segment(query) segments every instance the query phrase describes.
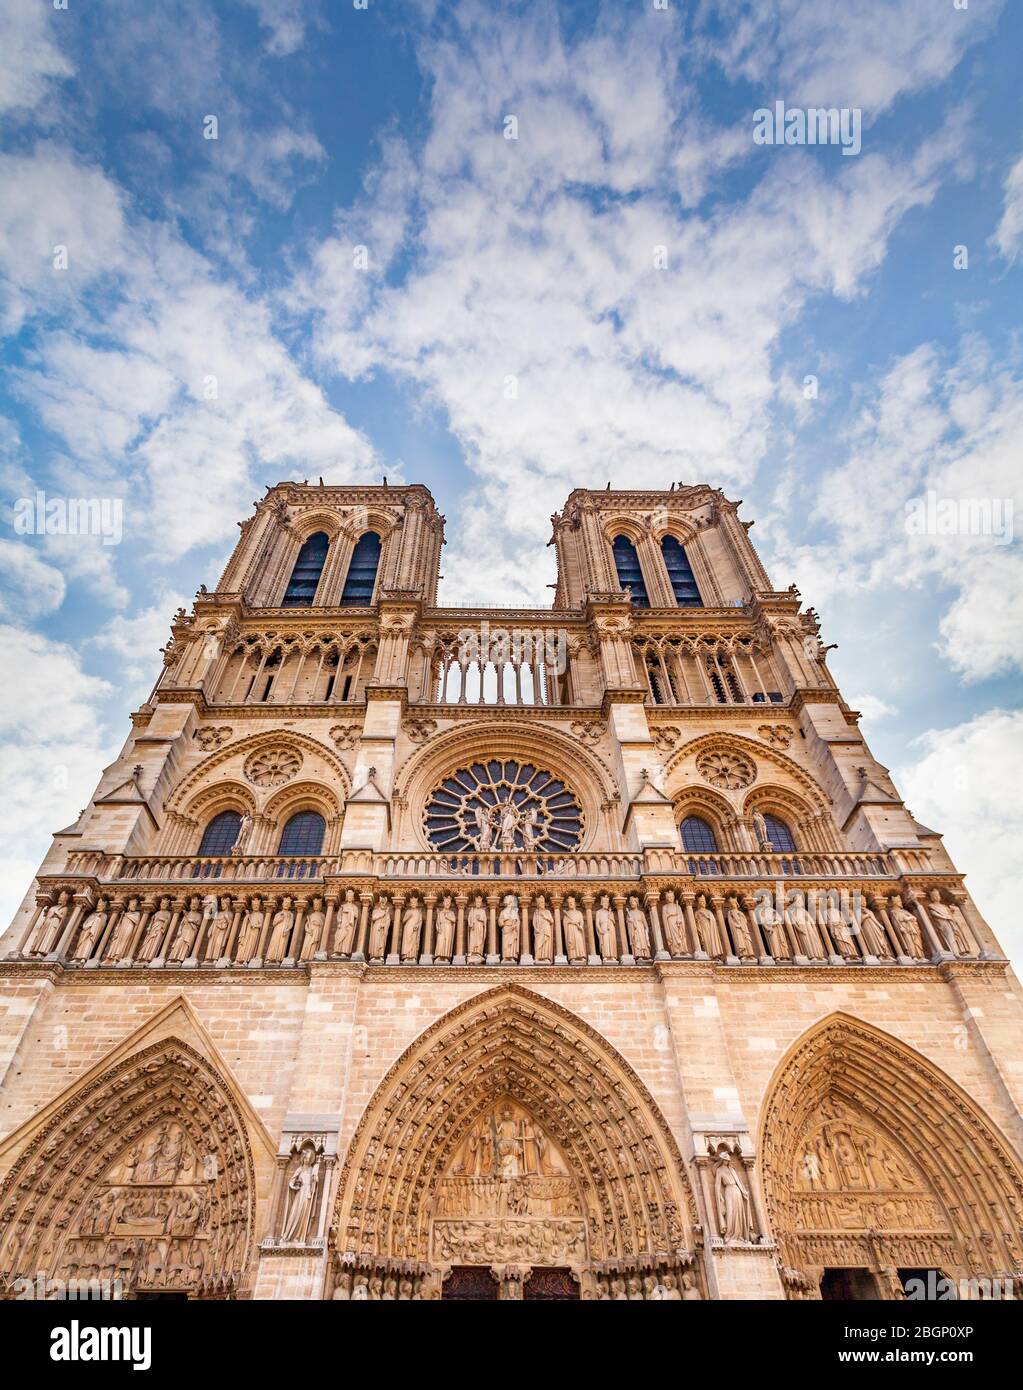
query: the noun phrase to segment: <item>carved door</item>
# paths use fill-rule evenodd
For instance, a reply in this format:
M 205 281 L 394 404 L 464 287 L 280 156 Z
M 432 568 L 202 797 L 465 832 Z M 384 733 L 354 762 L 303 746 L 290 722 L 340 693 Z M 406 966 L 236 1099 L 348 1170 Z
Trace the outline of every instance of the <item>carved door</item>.
M 454 1266 L 443 1285 L 442 1300 L 498 1301 L 499 1296 L 499 1284 L 487 1266 Z
M 580 1296 L 579 1285 L 568 1268 L 534 1268 L 525 1284 L 523 1296 L 525 1301 L 578 1301 Z

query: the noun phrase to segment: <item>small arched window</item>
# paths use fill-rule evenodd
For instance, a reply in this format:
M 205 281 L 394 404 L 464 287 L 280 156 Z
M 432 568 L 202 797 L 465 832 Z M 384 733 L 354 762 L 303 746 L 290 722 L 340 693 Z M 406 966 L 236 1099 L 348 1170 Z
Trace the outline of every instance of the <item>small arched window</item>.
M 700 817 L 696 816 L 688 816 L 681 823 L 680 830 L 683 847 L 688 851 L 695 853 L 716 853 L 718 847 L 713 829 L 710 824 Z
M 614 537 L 612 547 L 618 580 L 622 590 L 627 588 L 631 590 L 632 603 L 638 607 L 649 607 L 649 600 L 637 552 L 633 542 L 624 534 Z
M 325 532 L 315 532 L 307 538 L 300 550 L 282 602 L 282 606 L 312 606 L 329 548 L 329 538 Z
M 771 814 L 765 814 L 764 819 L 767 835 L 774 851 L 788 853 L 795 852 L 796 846 L 790 830 L 786 822 Z
M 376 532 L 368 531 L 361 536 L 354 549 L 341 599 L 341 606 L 369 606 L 372 602 L 381 550 L 381 538 Z
M 701 596 L 689 561 L 684 547 L 674 536 L 665 535 L 661 542 L 662 554 L 677 606 L 703 606 Z
M 278 854 L 285 855 L 317 855 L 321 852 L 325 831 L 325 822 L 323 816 L 313 811 L 303 811 L 292 816 L 285 825 L 281 837 Z
M 230 853 L 237 839 L 241 823 L 241 816 L 237 811 L 227 810 L 215 816 L 207 825 L 204 831 L 198 853 L 203 856 L 226 855 Z

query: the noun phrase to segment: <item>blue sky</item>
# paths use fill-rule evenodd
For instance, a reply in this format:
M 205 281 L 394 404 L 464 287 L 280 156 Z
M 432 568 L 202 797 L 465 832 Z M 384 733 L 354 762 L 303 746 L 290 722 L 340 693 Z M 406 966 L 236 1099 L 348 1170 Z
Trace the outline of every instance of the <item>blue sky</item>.
M 153 682 L 173 609 L 217 576 L 243 517 L 267 484 L 286 478 L 425 481 L 448 518 L 442 603 L 548 604 L 554 572 L 548 520 L 573 487 L 709 481 L 739 498 L 775 584 L 797 583 L 820 612 L 835 674 L 918 817 L 940 830 L 1003 941 L 1020 950 L 1023 715 L 1018 710 L 1023 597 L 1019 545 L 1005 534 L 907 535 L 906 501 L 927 496 L 993 502 L 1018 499 L 1023 453 L 1023 344 L 1020 339 L 1023 232 L 1023 11 L 998 0 L 795 0 L 515 4 L 249 0 L 215 5 L 14 1 L 0 23 L 0 324 L 4 369 L 0 424 L 2 636 L 3 911 L 13 910 L 54 830 L 76 816 Z M 41 487 L 48 495 L 123 499 L 124 540 L 17 533 L 15 505 Z M 754 111 L 775 102 L 859 111 L 862 149 L 754 144 Z

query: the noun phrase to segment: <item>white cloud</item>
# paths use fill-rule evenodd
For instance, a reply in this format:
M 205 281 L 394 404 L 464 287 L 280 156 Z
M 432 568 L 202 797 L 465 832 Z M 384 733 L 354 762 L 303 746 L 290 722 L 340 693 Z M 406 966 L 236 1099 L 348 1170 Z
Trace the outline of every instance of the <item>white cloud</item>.
M 1007 260 L 1014 261 L 1023 245 L 1023 156 L 1011 168 L 1005 179 L 1003 212 L 993 238 L 1000 255 Z
M 298 50 L 303 44 L 307 27 L 318 21 L 317 7 L 313 0 L 304 0 L 298 5 L 292 0 L 243 0 L 246 4 L 256 11 L 261 27 L 267 31 L 267 49 L 273 56 L 286 56 Z
M 848 696 L 848 703 L 852 709 L 859 711 L 865 720 L 873 722 L 897 714 L 896 708 L 877 696 L 869 693 Z
M 119 685 L 126 688 L 127 698 L 133 705 L 146 699 L 160 672 L 160 649 L 168 642 L 173 614 L 178 607 L 187 607 L 190 601 L 185 596 L 163 590 L 155 603 L 131 617 L 120 615 L 113 618 L 90 640 L 90 644 L 111 652 L 116 661 L 116 669 L 109 673 L 117 676 Z
M 60 23 L 69 21 L 52 7 L 34 0 L 6 0 L 0 8 L 0 112 L 36 107 L 49 90 L 53 81 L 71 75 L 73 68 L 58 46 L 58 34 Z
M 1023 856 L 1020 851 L 1020 827 L 1023 822 L 1023 713 L 994 709 L 956 727 L 926 732 L 911 745 L 919 755 L 892 773 L 916 819 L 943 834 L 946 847 L 960 871 L 968 875 L 967 885 L 1008 955 L 1023 959 L 1023 929 L 1020 925 L 1019 903 L 1023 900 Z
M 0 614 L 13 618 L 31 618 L 49 613 L 57 609 L 63 601 L 66 586 L 61 572 L 44 561 L 30 543 L 24 540 L 0 539 Z

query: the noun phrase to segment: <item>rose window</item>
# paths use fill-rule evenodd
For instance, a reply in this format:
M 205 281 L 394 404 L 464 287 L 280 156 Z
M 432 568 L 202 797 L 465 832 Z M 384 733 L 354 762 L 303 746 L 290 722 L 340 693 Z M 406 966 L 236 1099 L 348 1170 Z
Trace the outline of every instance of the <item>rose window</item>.
M 709 752 L 697 759 L 697 769 L 706 781 L 712 785 L 726 790 L 736 790 L 751 785 L 756 776 L 756 767 L 752 760 L 742 754 L 731 752 Z
M 290 748 L 282 748 L 278 747 L 260 751 L 251 755 L 244 765 L 244 774 L 249 781 L 259 787 L 275 787 L 283 784 L 295 777 L 302 765 L 302 757 L 298 752 Z
M 492 760 L 485 763 L 476 762 L 448 776 L 430 796 L 424 815 L 425 830 L 432 845 L 440 851 L 533 851 L 549 853 L 577 850 L 582 834 L 582 812 L 575 796 L 556 775 L 533 764 Z

